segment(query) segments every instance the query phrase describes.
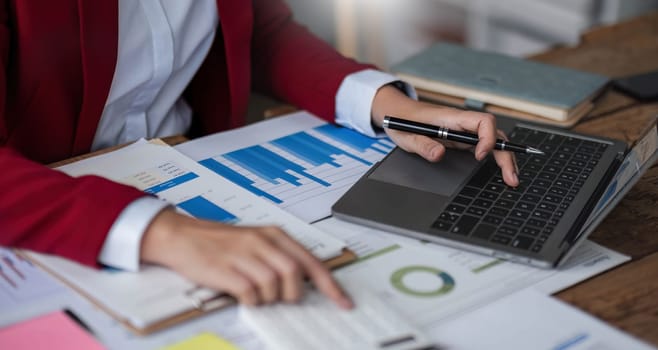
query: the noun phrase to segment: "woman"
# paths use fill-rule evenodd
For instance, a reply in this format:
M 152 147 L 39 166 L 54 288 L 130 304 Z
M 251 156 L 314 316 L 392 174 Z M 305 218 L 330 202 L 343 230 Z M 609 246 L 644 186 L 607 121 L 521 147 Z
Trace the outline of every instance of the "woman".
M 140 261 L 164 265 L 202 285 L 229 292 L 245 304 L 252 304 L 299 300 L 303 278 L 310 277 L 317 287 L 344 308 L 352 304 L 322 264 L 277 227 L 237 227 L 188 218 L 135 189 L 93 176 L 72 178 L 41 165 L 142 137 L 157 137 L 184 133 L 196 135 L 216 132 L 241 125 L 252 87 L 361 132 L 374 136 L 386 114 L 477 132 L 481 139 L 474 152 L 478 160 L 492 151 L 497 132 L 492 115 L 446 109 L 420 103 L 406 95 L 414 92 L 395 78 L 342 56 L 293 21 L 289 10 L 281 0 L 231 1 L 227 0 L 61 1 L 3 0 L 0 39 L 4 69 L 0 79 L 0 165 L 4 171 L 0 181 L 0 244 L 61 255 L 88 265 L 103 264 L 136 271 Z M 403 149 L 417 153 L 430 161 L 438 161 L 445 152 L 444 145 L 432 139 L 386 130 L 390 137 Z M 494 152 L 506 184 L 518 185 L 511 154 Z

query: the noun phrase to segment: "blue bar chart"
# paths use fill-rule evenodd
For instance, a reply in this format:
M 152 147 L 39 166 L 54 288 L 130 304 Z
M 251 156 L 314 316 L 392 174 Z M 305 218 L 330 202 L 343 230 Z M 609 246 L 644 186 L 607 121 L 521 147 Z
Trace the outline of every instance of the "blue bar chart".
M 330 124 L 325 124 L 308 130 L 297 132 L 263 143 L 242 148 L 216 156 L 200 160 L 200 164 L 251 192 L 268 200 L 308 222 L 314 221 L 330 215 L 330 206 L 374 164 L 380 160 L 394 148 L 394 144 L 387 138 L 370 138 L 350 129 L 340 127 Z
M 234 223 L 238 221 L 238 219 L 235 215 L 224 209 L 218 206 L 202 196 L 196 196 L 192 198 L 181 202 L 176 206 L 184 210 L 196 218 L 217 221 L 225 223 Z

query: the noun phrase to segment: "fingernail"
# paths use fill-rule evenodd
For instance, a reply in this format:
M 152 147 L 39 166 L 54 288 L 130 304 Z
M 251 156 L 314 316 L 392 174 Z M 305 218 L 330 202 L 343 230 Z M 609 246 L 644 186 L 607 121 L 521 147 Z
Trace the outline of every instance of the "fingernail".
M 354 306 L 353 302 L 348 298 L 346 297 L 344 297 L 339 300 L 339 306 L 344 309 L 346 309 L 348 310 L 353 308 Z

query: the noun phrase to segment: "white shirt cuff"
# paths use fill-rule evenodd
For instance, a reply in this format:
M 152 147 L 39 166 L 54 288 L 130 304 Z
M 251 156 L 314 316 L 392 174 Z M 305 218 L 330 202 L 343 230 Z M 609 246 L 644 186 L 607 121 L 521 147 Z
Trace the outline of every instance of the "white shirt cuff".
M 129 204 L 121 213 L 112 226 L 105 240 L 98 258 L 99 263 L 112 267 L 135 272 L 139 270 L 139 266 L 141 241 L 143 235 L 148 226 L 156 215 L 170 204 L 166 202 L 153 197 L 142 197 Z
M 401 81 L 396 76 L 380 71 L 372 69 L 366 69 L 349 75 L 345 77 L 340 86 L 336 95 L 336 123 L 355 130 L 365 135 L 372 137 L 378 136 L 371 122 L 372 106 L 373 101 L 378 89 L 388 84 L 393 83 L 411 98 L 417 99 L 417 95 L 415 89 L 410 84 Z

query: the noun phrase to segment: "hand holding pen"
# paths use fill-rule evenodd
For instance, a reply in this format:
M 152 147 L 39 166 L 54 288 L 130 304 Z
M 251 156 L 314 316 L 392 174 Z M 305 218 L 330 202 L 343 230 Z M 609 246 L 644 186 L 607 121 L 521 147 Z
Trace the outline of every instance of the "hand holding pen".
M 382 127 L 428 136 L 429 137 L 443 139 L 472 145 L 476 145 L 479 139 L 477 134 L 461 131 L 456 131 L 433 125 L 417 122 L 389 116 L 385 116 Z M 497 139 L 495 144 L 494 149 L 499 150 L 539 155 L 544 155 L 542 151 L 529 146 L 512 143 L 501 139 Z

